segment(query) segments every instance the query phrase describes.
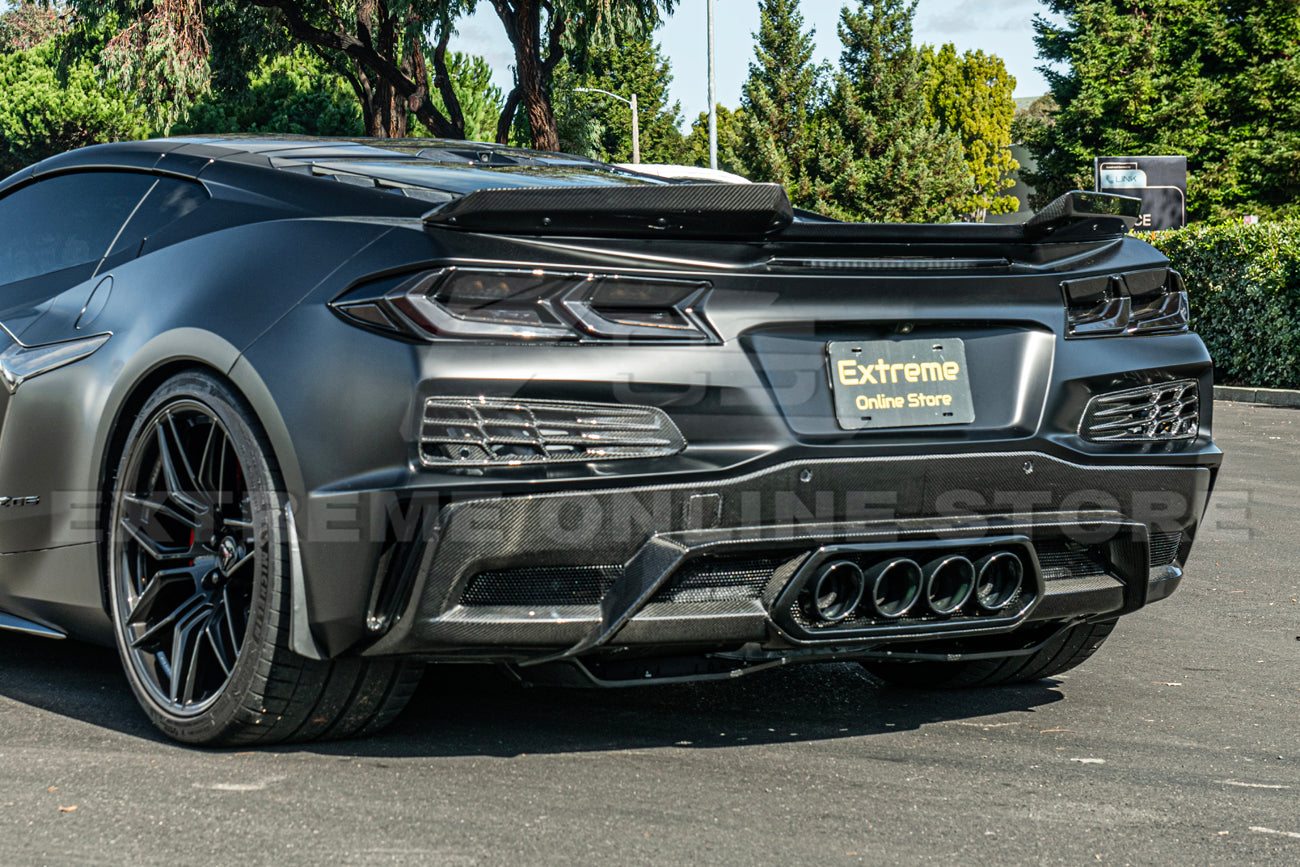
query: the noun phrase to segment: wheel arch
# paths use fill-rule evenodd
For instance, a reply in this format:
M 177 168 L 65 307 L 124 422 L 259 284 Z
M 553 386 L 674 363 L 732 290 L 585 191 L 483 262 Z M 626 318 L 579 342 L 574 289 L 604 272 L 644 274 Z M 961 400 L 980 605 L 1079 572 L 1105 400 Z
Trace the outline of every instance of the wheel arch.
M 302 492 L 301 476 L 287 428 L 266 385 L 251 365 L 242 361 L 239 349 L 216 334 L 198 329 L 180 329 L 157 337 L 138 352 L 120 375 L 98 438 L 99 467 L 96 475 L 97 489 L 100 494 L 98 508 L 101 533 L 106 532 L 113 478 L 130 430 L 140 410 L 164 382 L 185 371 L 199 371 L 220 379 L 248 404 L 253 416 L 266 434 L 291 502 Z M 103 545 L 99 554 L 99 587 L 104 611 L 108 613 L 107 572 Z

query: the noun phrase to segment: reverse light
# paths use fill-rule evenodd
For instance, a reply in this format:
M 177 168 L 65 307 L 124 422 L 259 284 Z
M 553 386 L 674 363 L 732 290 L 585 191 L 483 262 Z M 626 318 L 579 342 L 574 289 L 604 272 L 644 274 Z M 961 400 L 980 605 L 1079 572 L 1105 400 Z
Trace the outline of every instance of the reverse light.
M 1181 275 L 1172 269 L 1156 268 L 1067 281 L 1061 284 L 1067 311 L 1067 337 L 1076 338 L 1187 332 L 1189 328 L 1189 303 Z
M 383 281 L 351 292 L 332 305 L 340 314 L 366 325 L 422 339 L 485 339 L 537 341 L 633 341 L 711 343 L 720 342 L 700 309 L 711 285 L 704 281 L 668 280 L 625 275 L 534 270 L 449 267 Z

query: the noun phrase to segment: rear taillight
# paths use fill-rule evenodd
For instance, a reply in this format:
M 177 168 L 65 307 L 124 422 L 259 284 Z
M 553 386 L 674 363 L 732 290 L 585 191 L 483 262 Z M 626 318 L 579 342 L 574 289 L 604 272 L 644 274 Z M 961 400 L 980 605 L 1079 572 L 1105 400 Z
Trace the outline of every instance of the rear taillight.
M 331 305 L 344 317 L 375 328 L 425 340 L 472 339 L 543 341 L 630 341 L 716 343 L 720 340 L 705 319 L 701 308 L 710 288 L 707 282 L 595 273 L 568 273 L 538 270 L 448 267 L 375 282 L 351 290 Z
M 1189 327 L 1189 302 L 1181 276 L 1170 268 L 1156 268 L 1067 281 L 1061 284 L 1067 312 L 1067 337 L 1076 338 L 1186 332 Z

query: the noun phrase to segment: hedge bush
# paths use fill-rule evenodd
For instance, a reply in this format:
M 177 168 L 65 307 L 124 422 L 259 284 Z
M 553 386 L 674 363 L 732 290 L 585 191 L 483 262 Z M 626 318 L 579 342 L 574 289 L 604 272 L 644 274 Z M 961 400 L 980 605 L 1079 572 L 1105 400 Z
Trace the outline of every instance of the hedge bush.
M 1203 337 L 1216 366 L 1216 382 L 1257 387 L 1300 388 L 1300 218 L 1247 226 L 1239 224 L 1199 224 L 1184 229 L 1144 233 L 1141 237 L 1163 252 L 1185 279 L 1189 293 L 1193 328 Z

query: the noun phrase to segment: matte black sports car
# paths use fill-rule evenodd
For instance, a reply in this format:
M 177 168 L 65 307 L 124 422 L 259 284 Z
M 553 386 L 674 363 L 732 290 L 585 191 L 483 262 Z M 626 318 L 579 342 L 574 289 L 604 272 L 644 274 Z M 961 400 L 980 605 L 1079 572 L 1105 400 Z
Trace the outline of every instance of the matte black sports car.
M 106 144 L 55 157 L 0 182 L 0 375 L 0 627 L 116 645 L 138 701 L 164 733 L 186 742 L 228 744 L 349 736 L 378 730 L 400 711 L 426 662 L 493 661 L 529 680 L 609 685 L 728 677 L 790 662 L 854 659 L 886 681 L 925 686 L 993 684 L 1049 676 L 1085 660 L 1123 616 L 1176 588 L 1221 457 L 1210 434 L 1210 359 L 1189 326 L 1181 279 L 1152 248 L 1128 236 L 1132 200 L 1075 192 L 1022 225 L 856 225 L 793 211 L 779 186 L 672 183 L 573 157 L 466 143 L 211 139 Z

